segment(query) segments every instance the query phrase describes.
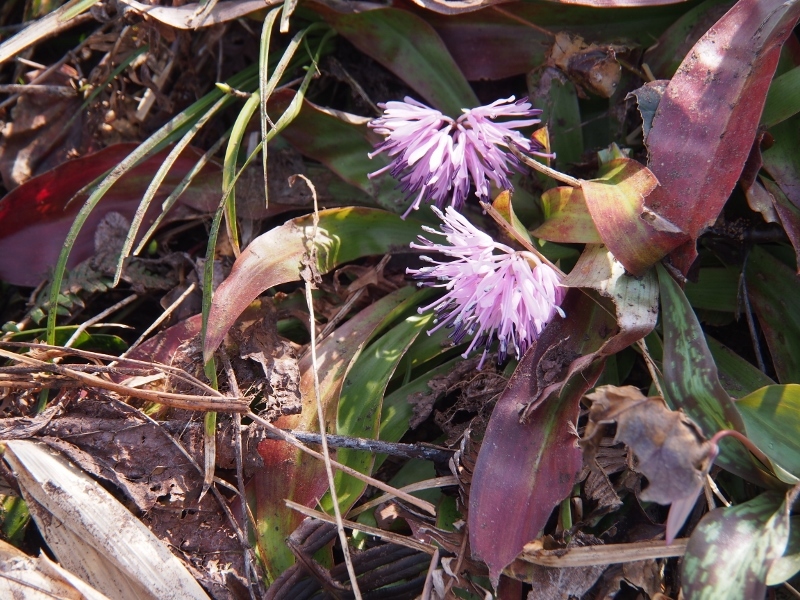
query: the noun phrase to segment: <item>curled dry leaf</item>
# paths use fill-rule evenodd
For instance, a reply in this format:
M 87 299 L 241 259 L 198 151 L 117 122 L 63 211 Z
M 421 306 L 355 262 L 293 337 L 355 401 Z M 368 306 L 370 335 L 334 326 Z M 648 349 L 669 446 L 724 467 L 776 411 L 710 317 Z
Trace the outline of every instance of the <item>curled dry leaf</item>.
M 616 52 L 619 48 L 609 45 L 586 44 L 581 36 L 570 37 L 567 33 L 556 33 L 555 40 L 548 62 L 562 70 L 569 77 L 582 88 L 602 97 L 609 98 L 614 94 L 621 77 L 621 67 L 616 58 Z
M 650 485 L 640 494 L 643 500 L 673 505 L 668 524 L 668 540 L 680 527 L 686 518 L 678 519 L 679 514 L 688 513 L 701 490 L 705 476 L 716 454 L 715 448 L 704 436 L 700 428 L 681 411 L 671 411 L 661 397 L 646 397 L 634 386 L 617 387 L 609 385 L 599 387 L 585 398 L 592 401 L 585 436 L 581 442 L 590 466 L 594 462 L 605 424 L 617 423 L 616 441 L 627 444 L 638 459 L 637 469 L 647 477 Z

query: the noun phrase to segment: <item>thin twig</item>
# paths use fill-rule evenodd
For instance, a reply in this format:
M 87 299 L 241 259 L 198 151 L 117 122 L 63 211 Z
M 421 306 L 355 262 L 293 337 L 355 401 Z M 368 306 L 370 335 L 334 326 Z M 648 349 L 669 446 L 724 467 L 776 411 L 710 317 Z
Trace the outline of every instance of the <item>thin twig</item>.
M 182 294 L 164 310 L 164 311 L 141 335 L 121 356 L 121 358 L 126 356 L 135 348 L 154 330 L 165 320 L 169 317 L 169 316 L 196 288 L 196 283 L 192 282 Z
M 644 358 L 650 375 L 654 385 L 659 395 L 663 398 L 665 397 L 662 388 L 661 390 L 658 368 L 649 352 L 644 338 L 642 338 L 636 342 L 642 352 Z
M 326 433 L 326 424 L 321 396 L 316 351 L 316 323 L 313 304 L 312 290 L 313 266 L 316 261 L 316 244 L 318 229 L 319 216 L 317 196 L 315 188 L 309 179 L 303 175 L 296 175 L 304 180 L 312 192 L 314 206 L 313 221 L 313 227 L 309 245 L 308 264 L 302 275 L 305 283 L 305 292 L 307 305 L 309 312 L 310 349 L 317 414 L 320 432 Z M 354 594 L 356 600 L 363 600 L 358 585 L 357 578 L 350 554 L 348 542 L 342 519 L 335 486 L 335 481 L 327 443 L 327 436 L 323 435 L 321 439 L 324 460 L 336 522 L 344 559 Z
M 102 321 L 105 317 L 130 304 L 138 298 L 138 294 L 132 294 L 103 311 L 97 315 L 89 319 L 83 323 L 74 331 L 72 335 L 64 345 L 65 348 L 69 348 L 80 336 L 87 328 Z
M 73 88 L 68 86 L 52 85 L 26 84 L 2 84 L 0 87 L 0 94 L 33 95 L 65 97 L 77 97 L 77 91 Z
M 202 396 L 172 393 L 137 389 L 102 379 L 93 375 L 55 364 L 44 362 L 26 355 L 17 354 L 0 349 L 0 356 L 16 361 L 32 365 L 40 366 L 44 371 L 49 371 L 72 378 L 88 386 L 115 392 L 122 395 L 177 408 L 181 408 L 195 411 L 214 411 L 230 413 L 245 413 L 249 411 L 250 398 L 232 398 L 221 395 L 217 396 Z
M 421 542 L 409 537 L 400 535 L 395 533 L 348 520 L 343 520 L 343 524 L 348 528 L 368 534 L 388 541 L 424 552 L 428 554 L 433 555 L 437 549 L 435 546 Z M 287 499 L 284 501 L 287 507 L 291 508 L 307 516 L 329 523 L 335 524 L 336 519 L 327 514 L 310 508 Z
M 525 562 L 544 566 L 561 568 L 566 567 L 583 567 L 614 564 L 662 558 L 679 557 L 685 554 L 688 538 L 675 539 L 672 544 L 668 545 L 662 540 L 630 543 L 602 545 L 553 550 L 545 550 L 535 544 L 529 544 L 525 546 L 519 558 Z
M 409 493 L 417 491 L 458 485 L 458 479 L 454 476 L 444 476 L 436 478 L 421 481 L 399 488 L 403 492 Z M 347 515 L 352 518 L 395 497 L 395 494 L 384 494 L 367 502 L 350 511 Z
M 67 350 L 60 346 L 51 346 L 46 344 L 27 342 L 11 342 L 0 340 L 0 345 L 17 348 L 27 348 L 43 350 L 49 354 L 57 356 L 70 355 L 91 360 L 106 360 L 111 361 L 109 367 L 121 363 L 149 368 L 172 375 L 202 390 L 215 397 L 224 397 L 220 392 L 181 369 L 165 364 L 128 358 L 121 358 L 106 354 L 71 348 Z
M 556 180 L 575 188 L 579 188 L 583 185 L 581 180 L 562 173 L 535 160 L 523 153 L 514 145 L 513 140 L 508 139 L 507 145 L 512 154 L 525 164 L 534 169 Z
M 216 486 L 212 486 L 211 491 L 220 506 L 225 514 L 236 536 L 243 548 L 250 548 L 249 542 L 246 535 L 241 529 L 231 510 L 228 502 L 222 495 Z M 138 415 L 162 431 L 167 438 L 173 443 L 178 450 L 196 470 L 201 477 L 204 475 L 203 470 L 181 443 L 172 436 L 167 430 L 162 427 L 162 423 L 156 421 L 141 410 L 125 405 L 127 407 L 137 411 Z M 256 563 L 251 559 L 250 563 L 253 570 L 257 570 Z M 260 582 L 260 576 L 256 571 L 255 576 L 257 582 Z M 240 498 L 246 507 L 247 504 L 245 498 Z
M 457 558 L 455 567 L 452 569 L 453 577 L 449 579 L 445 587 L 445 591 L 444 596 L 447 597 L 454 584 L 458 579 L 458 575 L 460 572 L 465 557 L 467 544 L 469 536 L 467 531 L 464 531 L 461 542 Z
M 242 438 L 242 423 L 240 414 L 235 414 L 232 419 L 234 428 L 233 434 L 237 489 L 241 505 L 241 522 L 244 529 L 244 538 L 249 540 L 248 524 L 252 526 L 255 532 L 255 523 L 250 523 L 248 519 L 249 512 L 244 484 Z M 219 353 L 228 381 L 232 395 L 240 396 L 240 392 L 236 376 L 227 353 L 224 348 L 220 348 Z M 251 559 L 251 549 L 248 545 L 244 549 L 244 561 L 248 579 L 248 589 L 252 600 L 256 600 L 256 596 L 253 582 L 250 578 L 250 574 L 255 572 Z
M 426 577 L 425 582 L 421 596 L 422 600 L 431 600 L 433 588 L 433 574 L 439 561 L 439 548 L 436 549 L 431 558 L 430 565 Z
M 564 272 L 548 259 L 540 252 L 507 222 L 500 212 L 495 209 L 489 202 L 480 201 L 480 204 L 484 211 L 491 216 L 496 223 L 513 237 L 530 252 L 558 273 L 562 278 L 566 276 Z
M 432 515 L 436 514 L 434 506 L 428 502 L 399 490 L 383 482 L 366 475 L 352 468 L 331 459 L 331 465 L 344 473 L 356 478 L 371 486 L 393 495 L 423 510 Z M 320 460 L 324 460 L 323 454 L 313 450 L 298 440 L 294 435 L 276 427 L 268 421 L 249 411 L 246 416 L 276 434 L 284 441 L 301 451 Z

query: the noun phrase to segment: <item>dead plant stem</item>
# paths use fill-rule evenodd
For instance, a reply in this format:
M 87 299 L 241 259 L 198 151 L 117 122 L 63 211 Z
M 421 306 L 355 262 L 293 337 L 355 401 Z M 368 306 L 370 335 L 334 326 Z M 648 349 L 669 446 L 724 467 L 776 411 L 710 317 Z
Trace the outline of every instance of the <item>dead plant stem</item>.
M 309 243 L 308 264 L 303 273 L 307 306 L 309 311 L 310 350 L 311 355 L 314 389 L 319 427 L 321 433 L 325 434 L 327 430 L 325 417 L 321 397 L 316 350 L 316 324 L 312 294 L 313 270 L 316 259 L 316 242 L 318 230 L 319 214 L 317 196 L 315 188 L 309 179 L 302 175 L 296 175 L 304 180 L 312 192 L 314 206 L 312 235 Z M 350 554 L 349 547 L 336 492 L 335 481 L 327 441 L 327 435 L 322 435 L 321 440 L 322 452 L 329 485 L 329 491 L 334 509 L 335 519 L 344 558 L 355 599 L 362 600 L 361 592 L 358 586 L 357 578 Z

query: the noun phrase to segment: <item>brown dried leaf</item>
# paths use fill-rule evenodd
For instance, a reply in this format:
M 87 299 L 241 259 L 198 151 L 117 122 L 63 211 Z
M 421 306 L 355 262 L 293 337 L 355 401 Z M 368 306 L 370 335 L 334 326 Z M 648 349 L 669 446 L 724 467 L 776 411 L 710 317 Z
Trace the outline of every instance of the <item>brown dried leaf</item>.
M 252 321 L 245 315 L 245 322 L 240 323 L 241 327 L 235 326 L 229 331 L 238 346 L 239 356 L 243 359 L 257 363 L 263 373 L 242 377 L 243 373 L 237 368 L 237 380 L 240 386 L 247 385 L 251 390 L 260 388 L 266 398 L 266 407 L 261 414 L 272 421 L 283 415 L 299 414 L 302 407 L 302 400 L 300 390 L 300 369 L 292 345 L 278 335 L 276 317 L 273 306 L 268 302 L 262 302 L 256 319 Z
M 595 44 L 587 45 L 580 36 L 572 38 L 566 33 L 562 32 L 557 34 L 548 62 L 560 69 L 581 88 L 586 89 L 602 97 L 609 98 L 614 94 L 621 78 L 621 68 L 616 59 L 616 47 L 609 45 L 599 46 Z
M 608 385 L 599 387 L 585 398 L 592 401 L 585 436 L 581 444 L 587 454 L 587 461 L 594 462 L 604 424 L 617 422 L 617 430 L 615 441 L 627 444 L 638 458 L 638 469 L 648 478 L 650 485 L 640 494 L 643 500 L 667 504 L 698 495 L 712 454 L 712 446 L 704 437 L 700 428 L 681 411 L 671 411 L 660 397 L 646 397 L 634 386 L 617 387 Z

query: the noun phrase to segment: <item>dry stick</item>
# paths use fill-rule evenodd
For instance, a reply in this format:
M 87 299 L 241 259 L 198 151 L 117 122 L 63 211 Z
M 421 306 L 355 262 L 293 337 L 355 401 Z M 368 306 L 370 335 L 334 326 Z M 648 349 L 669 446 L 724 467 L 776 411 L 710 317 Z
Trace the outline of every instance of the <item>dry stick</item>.
M 40 349 L 52 352 L 56 352 L 60 355 L 73 355 L 81 358 L 113 361 L 109 364 L 125 363 L 157 370 L 161 372 L 168 373 L 207 392 L 214 397 L 225 397 L 220 392 L 181 369 L 165 364 L 126 358 L 117 357 L 105 354 L 71 348 L 67 350 L 59 346 L 51 346 L 46 344 L 26 342 L 10 342 L 0 340 L 0 344 L 10 347 Z
M 454 476 L 445 476 L 417 482 L 398 489 L 407 493 L 423 490 L 458 485 L 458 479 Z M 389 500 L 396 496 L 393 494 L 384 494 L 365 503 L 350 511 L 347 515 L 351 518 Z
M 138 294 L 132 294 L 103 311 L 97 315 L 89 319 L 80 325 L 64 345 L 65 348 L 69 348 L 72 344 L 76 342 L 80 335 L 91 326 L 102 321 L 105 317 L 130 304 L 138 298 Z
M 731 503 L 724 496 L 714 480 L 709 474 L 706 474 L 706 484 L 712 491 L 717 498 L 722 502 L 725 507 L 730 507 Z
M 650 375 L 654 385 L 659 395 L 663 398 L 665 397 L 660 385 L 659 372 L 657 366 L 649 352 L 644 337 L 636 342 L 642 352 L 644 358 Z
M 514 156 L 530 167 L 556 180 L 575 188 L 579 188 L 583 185 L 581 180 L 562 173 L 531 158 L 520 151 L 515 145 L 511 138 L 506 138 L 507 142 L 507 146 Z
M 383 482 L 366 475 L 352 468 L 331 459 L 330 464 L 342 472 L 358 479 L 371 486 L 393 495 L 435 516 L 435 507 L 430 503 L 406 493 Z M 246 416 L 266 428 L 284 441 L 301 451 L 320 460 L 324 460 L 323 455 L 306 446 L 292 434 L 276 427 L 268 421 L 249 411 Z
M 172 407 L 196 411 L 214 411 L 232 413 L 247 413 L 249 409 L 249 398 L 231 398 L 223 396 L 207 396 L 189 395 L 136 389 L 109 381 L 59 365 L 38 360 L 28 356 L 17 354 L 0 349 L 0 356 L 16 361 L 38 366 L 44 370 L 56 373 L 79 381 L 88 386 L 115 392 L 127 396 Z
M 435 546 L 404 536 L 388 531 L 365 525 L 360 523 L 347 520 L 341 522 L 348 528 L 362 532 L 407 547 L 432 555 L 437 549 Z M 295 510 L 305 515 L 334 525 L 337 520 L 326 513 L 315 510 L 287 499 L 284 501 L 286 506 Z
M 233 418 L 234 432 L 234 454 L 235 458 L 237 491 L 239 495 L 241 504 L 241 522 L 245 528 L 244 535 L 245 539 L 249 538 L 248 524 L 252 525 L 255 532 L 255 522 L 249 522 L 249 508 L 244 486 L 242 439 L 242 423 L 240 414 L 234 414 Z M 232 393 L 237 396 L 241 395 L 236 376 L 227 353 L 221 348 L 220 356 Z M 248 589 L 252 600 L 257 600 L 253 587 L 253 582 L 250 578 L 251 574 L 255 574 L 255 570 L 251 561 L 251 548 L 248 546 L 243 548 L 245 565 L 248 581 Z
M 54 96 L 67 98 L 72 97 L 77 97 L 77 91 L 73 88 L 68 86 L 50 85 L 24 84 L 5 84 L 0 86 L 0 93 L 15 94 L 20 95 L 24 94 L 29 95 Z
M 439 556 L 440 550 L 437 548 L 432 556 L 421 596 L 422 600 L 431 600 L 432 596 L 433 582 L 433 573 L 439 561 Z
M 319 427 L 321 433 L 326 433 L 326 425 L 320 390 L 316 349 L 316 323 L 313 304 L 312 289 L 312 283 L 313 273 L 304 272 L 311 269 L 316 259 L 316 243 L 319 217 L 317 197 L 315 188 L 309 179 L 303 175 L 296 175 L 304 180 L 311 190 L 314 204 L 313 225 L 308 254 L 308 264 L 302 275 L 305 283 L 305 292 L 307 305 L 309 313 L 310 350 L 312 366 L 314 390 Z M 337 496 L 333 471 L 327 443 L 327 435 L 321 437 L 324 462 L 329 484 L 329 489 L 336 519 L 337 530 L 342 547 L 343 555 L 354 595 L 356 600 L 362 599 L 350 553 Z
M 196 288 L 196 283 L 192 282 L 182 294 L 171 304 L 163 312 L 141 335 L 119 358 L 123 358 L 135 348 L 173 312 Z
M 512 226 L 506 220 L 489 202 L 479 201 L 482 208 L 486 213 L 490 215 L 495 222 L 518 242 L 527 250 L 538 257 L 544 263 L 550 267 L 559 274 L 562 278 L 566 276 L 564 272 L 542 254 Z
M 61 59 L 46 69 L 32 80 L 29 84 L 37 84 L 45 79 L 51 74 L 65 64 L 70 55 L 78 51 L 88 44 L 95 41 L 94 36 L 90 35 L 71 51 L 67 52 Z M 94 19 L 92 13 L 84 13 L 64 23 L 50 32 L 45 36 L 37 41 L 37 44 L 67 29 L 84 23 Z M 4 101 L 0 105 L 0 111 L 14 102 L 19 98 L 19 94 L 15 94 Z M 114 22 L 110 22 L 100 26 L 99 32 L 108 29 Z
M 468 531 L 464 530 L 456 562 L 455 568 L 452 569 L 453 576 L 448 580 L 445 586 L 444 595 L 445 599 L 447 597 L 454 584 L 454 582 L 458 580 L 458 575 L 461 569 L 465 556 L 468 537 Z
M 562 568 L 567 567 L 583 567 L 642 561 L 642 560 L 675 557 L 679 557 L 685 554 L 688 538 L 675 539 L 669 547 L 663 540 L 582 547 L 569 549 L 545 550 L 529 544 L 525 546 L 519 558 L 525 562 L 542 566 Z

